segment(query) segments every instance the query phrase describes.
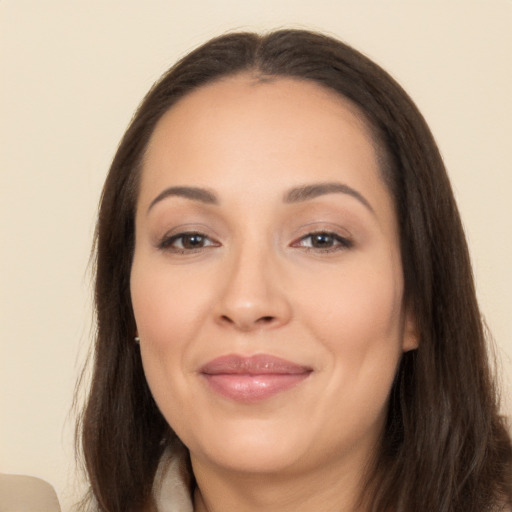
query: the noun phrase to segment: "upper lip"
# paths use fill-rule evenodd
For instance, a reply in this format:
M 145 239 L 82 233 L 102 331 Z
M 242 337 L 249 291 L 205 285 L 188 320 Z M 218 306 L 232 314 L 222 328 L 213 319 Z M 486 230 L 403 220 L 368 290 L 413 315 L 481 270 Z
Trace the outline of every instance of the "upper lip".
M 200 373 L 208 375 L 230 374 L 249 375 L 276 374 L 300 374 L 312 372 L 312 368 L 289 361 L 278 357 L 265 354 L 260 354 L 247 357 L 234 354 L 230 354 L 213 359 L 200 368 Z

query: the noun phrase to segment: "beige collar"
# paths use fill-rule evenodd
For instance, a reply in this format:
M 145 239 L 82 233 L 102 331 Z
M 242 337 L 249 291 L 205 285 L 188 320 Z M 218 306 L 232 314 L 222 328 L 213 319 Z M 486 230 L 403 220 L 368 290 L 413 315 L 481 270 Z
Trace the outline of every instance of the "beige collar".
M 193 512 L 193 504 L 190 496 L 189 485 L 189 478 L 187 466 L 187 459 L 188 455 L 186 449 L 178 440 L 169 448 L 164 453 L 158 467 L 153 486 L 153 495 L 158 512 Z

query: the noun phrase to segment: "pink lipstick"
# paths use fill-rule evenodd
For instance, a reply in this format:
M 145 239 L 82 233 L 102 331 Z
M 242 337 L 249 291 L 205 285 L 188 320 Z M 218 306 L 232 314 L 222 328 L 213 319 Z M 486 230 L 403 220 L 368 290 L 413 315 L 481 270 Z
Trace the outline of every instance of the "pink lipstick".
M 312 368 L 304 366 L 276 357 L 264 354 L 246 357 L 236 355 L 228 355 L 217 358 L 209 362 L 200 369 L 200 373 L 208 383 L 212 390 L 227 398 L 238 401 L 250 403 L 265 399 L 296 386 L 311 374 Z

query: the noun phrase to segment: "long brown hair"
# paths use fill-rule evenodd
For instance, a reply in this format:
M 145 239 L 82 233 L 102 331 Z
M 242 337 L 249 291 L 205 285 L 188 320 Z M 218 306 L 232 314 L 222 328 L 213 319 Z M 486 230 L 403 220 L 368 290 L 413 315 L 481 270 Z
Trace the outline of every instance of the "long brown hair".
M 211 40 L 182 59 L 154 85 L 137 111 L 118 148 L 103 189 L 95 242 L 96 266 L 95 295 L 97 330 L 92 384 L 87 404 L 79 425 L 83 455 L 97 509 L 110 512 L 139 511 L 151 506 L 151 487 L 160 456 L 175 436 L 156 406 L 144 377 L 139 350 L 133 340 L 136 328 L 130 299 L 129 280 L 134 244 L 134 218 L 142 157 L 157 122 L 180 98 L 202 85 L 235 73 L 250 72 L 261 78 L 280 76 L 312 81 L 338 93 L 353 102 L 372 130 L 382 157 L 381 169 L 394 199 L 399 223 L 405 287 L 405 301 L 414 314 L 421 340 L 419 349 L 404 355 L 391 393 L 386 429 L 366 491 L 372 512 L 472 512 L 495 511 L 512 501 L 512 449 L 507 429 L 499 413 L 497 393 L 490 368 L 484 331 L 476 299 L 467 246 L 455 201 L 440 154 L 425 121 L 410 98 L 386 72 L 356 50 L 332 38 L 320 34 L 296 30 L 282 30 L 262 36 L 250 33 L 234 33 Z

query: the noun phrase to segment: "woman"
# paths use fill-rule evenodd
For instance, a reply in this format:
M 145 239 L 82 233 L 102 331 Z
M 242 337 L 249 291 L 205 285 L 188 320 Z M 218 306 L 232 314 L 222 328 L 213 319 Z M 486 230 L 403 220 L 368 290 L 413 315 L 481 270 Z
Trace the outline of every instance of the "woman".
M 96 509 L 108 511 L 320 510 L 325 511 L 499 511 L 511 506 L 511 443 L 498 409 L 463 231 L 443 164 L 427 125 L 408 96 L 384 71 L 354 50 L 324 35 L 286 30 L 265 35 L 233 34 L 214 39 L 185 57 L 153 87 L 138 110 L 119 147 L 103 190 L 96 239 L 96 302 L 98 327 L 92 388 L 82 422 L 82 447 Z

